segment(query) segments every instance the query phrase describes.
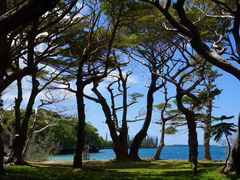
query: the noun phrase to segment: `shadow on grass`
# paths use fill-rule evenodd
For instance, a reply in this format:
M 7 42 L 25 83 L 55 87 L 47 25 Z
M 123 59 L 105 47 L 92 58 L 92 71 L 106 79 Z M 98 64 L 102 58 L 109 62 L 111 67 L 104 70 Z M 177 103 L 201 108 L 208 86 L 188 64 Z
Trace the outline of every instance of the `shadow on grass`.
M 190 164 L 185 161 L 160 161 L 130 162 L 121 162 L 107 161 L 98 163 L 96 162 L 88 162 L 83 165 L 85 165 L 83 169 L 73 169 L 72 167 L 60 166 L 43 166 L 39 165 L 25 166 L 17 166 L 7 167 L 8 176 L 2 179 L 24 180 L 33 179 L 62 179 L 66 180 L 77 179 L 85 180 L 106 179 L 161 179 L 165 180 L 178 179 L 182 180 L 193 179 L 224 179 L 237 179 L 237 176 L 225 176 L 219 174 L 219 170 L 222 166 L 222 163 L 215 163 L 203 162 L 199 164 L 199 172 L 197 176 L 193 175 Z

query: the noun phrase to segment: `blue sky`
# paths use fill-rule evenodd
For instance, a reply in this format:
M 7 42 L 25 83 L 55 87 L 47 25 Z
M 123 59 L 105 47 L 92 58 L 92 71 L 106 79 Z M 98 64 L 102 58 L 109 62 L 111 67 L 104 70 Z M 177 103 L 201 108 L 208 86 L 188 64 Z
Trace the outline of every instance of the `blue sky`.
M 240 111 L 240 98 L 239 94 L 240 90 L 240 85 L 238 80 L 234 77 L 220 70 L 218 71 L 224 75 L 218 78 L 216 82 L 218 88 L 223 89 L 222 94 L 216 98 L 214 112 L 213 110 L 213 115 L 215 116 L 228 115 L 226 116 L 234 115 L 235 117 L 232 121 L 237 125 L 237 118 Z M 107 132 L 110 138 L 108 131 L 107 125 L 104 123 L 105 119 L 100 106 L 94 103 L 87 101 L 86 106 L 86 114 L 87 120 L 96 126 L 101 136 L 105 137 Z M 148 88 L 144 87 L 146 72 L 138 68 L 141 68 L 135 64 L 131 66 L 134 67 L 136 72 L 132 78 L 132 83 L 131 83 L 129 91 L 134 92 L 138 92 L 146 94 Z M 170 145 L 173 144 L 187 144 L 187 129 L 188 128 L 184 127 L 180 129 L 176 135 L 166 136 L 166 144 Z M 130 108 L 128 114 L 129 119 L 133 119 L 136 115 L 140 109 L 144 108 L 146 104 L 146 96 L 142 97 L 144 98 L 139 99 L 139 103 Z M 143 122 L 139 121 L 141 122 L 129 123 L 129 131 L 130 137 L 134 135 L 138 132 L 141 127 Z M 153 123 L 149 127 L 148 135 L 153 136 L 159 136 L 160 132 L 160 126 Z M 154 104 L 162 103 L 163 99 L 162 96 L 158 93 L 155 93 Z M 199 144 L 203 144 L 203 132 L 199 128 L 198 133 Z M 153 113 L 153 117 L 152 121 L 158 120 L 159 113 L 155 110 Z M 102 86 L 102 93 L 104 94 L 106 92 Z M 211 144 L 217 144 L 213 141 L 211 141 Z
M 240 83 L 236 78 L 229 74 L 220 70 L 218 71 L 224 75 L 219 77 L 216 82 L 218 88 L 223 89 L 221 95 L 216 98 L 215 104 L 216 108 L 214 108 L 213 115 L 216 116 L 226 115 L 228 116 L 233 115 L 236 117 L 232 120 L 237 125 L 237 118 L 240 111 L 240 98 L 239 94 L 240 90 Z M 109 139 L 110 137 L 107 125 L 105 122 L 105 118 L 100 105 L 97 104 L 86 99 L 86 119 L 97 128 L 100 135 L 105 138 L 107 132 Z M 143 86 L 147 84 L 146 80 L 148 73 L 142 67 L 136 63 L 131 63 L 128 69 L 132 70 L 134 73 L 130 78 L 129 89 L 129 93 L 137 92 L 141 93 L 146 94 L 147 88 Z M 70 114 L 76 115 L 76 102 L 74 94 L 67 93 L 68 99 L 63 102 L 51 107 L 53 108 L 53 110 Z M 187 144 L 187 127 L 182 127 L 176 135 L 167 136 L 165 141 L 167 145 L 178 144 Z M 145 108 L 146 102 L 146 95 L 145 97 L 140 98 L 138 103 L 133 106 L 129 108 L 128 115 L 129 120 L 134 118 L 142 108 Z M 5 93 L 4 97 L 5 103 L 7 102 L 6 107 L 11 108 L 13 107 L 12 101 L 16 95 L 16 85 L 12 84 Z M 138 132 L 142 125 L 143 121 L 139 121 L 141 122 L 129 123 L 129 133 L 130 137 L 134 136 Z M 151 123 L 148 133 L 148 135 L 156 137 L 160 135 L 160 126 L 153 123 Z M 29 98 L 30 90 L 29 76 L 24 81 L 24 99 L 25 101 Z M 154 97 L 154 104 L 157 104 L 163 102 L 163 98 L 160 93 L 156 93 Z M 107 95 L 106 87 L 108 83 L 103 82 L 99 89 L 103 95 Z M 198 132 L 198 136 L 199 144 L 203 144 L 203 132 L 199 128 Z M 152 121 L 157 121 L 159 114 L 155 109 L 153 115 Z M 89 95 L 93 95 L 91 91 L 91 86 L 88 86 L 84 91 Z M 43 94 L 41 94 L 36 101 L 36 107 L 39 103 L 39 99 L 44 98 Z M 58 97 L 64 93 L 60 91 L 53 93 Z M 211 144 L 217 144 L 212 141 Z M 25 102 L 24 101 L 23 106 L 27 103 Z
M 240 85 L 238 80 L 232 76 L 220 70 L 218 71 L 224 75 L 218 78 L 216 82 L 219 88 L 223 90 L 221 95 L 216 98 L 215 104 L 216 108 L 214 108 L 213 115 L 215 116 L 228 115 L 226 116 L 234 115 L 235 117 L 233 120 L 234 123 L 237 124 L 237 118 L 240 111 L 240 94 L 239 96 L 240 89 Z M 100 134 L 104 137 L 106 133 L 108 133 L 107 125 L 104 122 L 104 117 L 102 113 L 100 108 L 96 105 L 92 103 L 87 103 L 86 110 L 87 108 L 86 114 L 87 112 L 87 119 L 98 128 Z M 175 135 L 167 136 L 166 139 L 166 144 L 187 144 L 187 131 L 186 126 Z M 134 78 L 137 80 L 131 85 L 132 91 L 140 92 L 144 93 L 148 89 L 143 87 L 143 79 L 142 74 L 140 74 Z M 129 116 L 134 117 L 138 110 L 142 108 L 146 103 L 146 96 L 140 99 L 140 102 L 133 107 L 129 109 Z M 133 135 L 141 128 L 142 122 L 135 123 L 129 123 L 129 133 L 131 137 Z M 148 131 L 148 135 L 153 136 L 159 136 L 160 126 L 152 123 Z M 203 144 L 203 134 L 202 130 L 198 130 L 198 134 L 199 144 Z M 161 96 L 156 93 L 154 101 L 155 104 L 162 102 Z M 158 113 L 154 110 L 153 121 L 158 120 Z M 212 141 L 211 144 L 217 144 Z

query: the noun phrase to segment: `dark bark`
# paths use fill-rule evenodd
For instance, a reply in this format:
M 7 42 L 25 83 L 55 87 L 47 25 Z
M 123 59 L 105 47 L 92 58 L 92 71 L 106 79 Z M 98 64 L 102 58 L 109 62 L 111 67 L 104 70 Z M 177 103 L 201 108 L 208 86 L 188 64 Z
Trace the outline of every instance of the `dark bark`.
M 2 76 L 2 77 L 4 79 L 0 80 L 0 92 L 2 92 L 17 79 L 21 77 L 25 77 L 24 76 L 32 74 L 32 68 L 30 67 L 27 67 L 23 68 L 23 69 L 13 73 L 6 78 L 4 78 L 4 72 Z M 7 71 L 6 70 L 5 68 L 3 72 Z
M 4 36 L 0 37 L 0 82 L 3 80 L 6 72 L 7 63 L 9 58 L 9 50 L 7 40 L 7 36 Z M 2 120 L 2 116 L 0 113 L 0 177 L 4 175 L 5 175 L 5 171 L 3 166 L 4 156 L 4 146 L 2 137 L 3 127 L 2 123 L 3 119 Z M 0 15 L 4 14 L 6 11 L 6 0 L 2 0 L 1 2 L 0 0 Z M 2 92 L 2 91 L 0 91 L 0 98 L 1 100 Z M 2 107 L 1 108 L 0 110 L 2 110 Z M 1 105 L 2 106 L 2 103 Z
M 76 82 L 77 87 L 76 98 L 77 98 L 78 118 L 78 131 L 77 144 L 75 150 L 73 165 L 73 167 L 77 168 L 81 168 L 82 166 L 82 152 L 84 148 L 85 134 L 84 130 L 85 126 L 85 115 L 84 94 L 84 87 L 89 84 L 93 82 L 96 82 L 106 77 L 107 71 L 107 66 L 103 74 L 99 76 L 93 76 L 87 79 L 84 79 L 83 67 L 84 65 L 88 60 L 90 56 L 92 48 L 92 44 L 94 44 L 93 39 L 93 35 L 98 21 L 100 16 L 99 17 L 100 13 L 98 13 L 96 17 L 93 21 L 92 27 L 90 27 L 89 36 L 88 34 L 88 39 L 86 42 L 85 51 L 82 56 L 82 57 L 78 66 L 77 79 L 77 84 Z M 108 50 L 106 56 L 106 62 L 108 62 L 111 52 L 117 28 L 119 24 L 120 18 L 120 12 L 115 25 L 114 23 L 114 29 L 113 27 L 112 33 L 108 46 Z M 111 135 L 114 139 L 118 139 L 117 138 L 110 130 Z M 105 108 L 107 107 L 103 107 L 104 111 L 109 111 Z M 110 123 L 111 129 L 114 124 Z M 104 102 L 104 99 L 99 92 L 98 92 L 103 99 Z M 110 122 L 110 119 L 106 121 Z
M 112 118 L 111 108 L 109 106 L 106 100 L 97 89 L 98 83 L 96 82 L 94 82 L 93 92 L 95 93 L 98 99 L 98 103 L 100 103 L 102 107 L 102 109 L 106 118 L 106 122 L 108 126 L 112 140 L 113 144 L 113 150 L 115 154 L 116 155 L 115 160 L 124 161 L 128 159 L 128 145 L 127 141 L 128 131 L 126 122 L 123 122 L 122 128 L 121 129 L 118 136 L 116 126 L 114 121 Z M 124 118 L 126 115 L 126 110 L 123 115 Z M 115 106 L 114 108 L 113 106 L 113 112 L 114 110 Z M 112 104 L 114 104 L 113 101 Z
M 77 101 L 78 117 L 78 121 L 77 138 L 77 142 L 74 155 L 73 167 L 76 168 L 81 168 L 82 166 L 82 153 L 84 148 L 85 138 L 85 112 L 84 95 L 84 87 L 82 81 L 82 77 L 78 77 L 77 82 L 77 91 L 76 95 Z
M 184 114 L 187 121 L 188 131 L 188 136 L 189 154 L 189 160 L 191 163 L 192 159 L 198 159 L 198 141 L 197 137 L 196 124 L 195 113 L 192 111 L 188 109 L 183 106 L 183 104 L 182 99 L 184 95 L 182 92 L 184 91 L 179 87 L 177 87 L 177 93 L 176 97 L 177 105 L 180 111 Z
M 153 100 L 154 102 L 153 96 L 156 90 L 156 84 L 158 77 L 156 74 L 152 73 L 151 82 L 150 86 L 148 90 L 147 99 L 147 106 L 146 117 L 144 121 L 144 123 L 142 127 L 138 133 L 136 134 L 130 147 L 129 158 L 132 160 L 140 160 L 139 155 L 138 156 L 139 149 L 143 140 L 147 135 L 147 131 L 149 127 L 152 118 Z
M 190 42 L 193 49 L 206 60 L 212 64 L 225 71 L 231 74 L 235 77 L 240 80 L 240 71 L 238 68 L 231 64 L 227 62 L 225 58 L 217 53 L 214 49 L 208 47 L 202 40 L 200 36 L 200 33 L 196 26 L 187 18 L 184 7 L 185 0 L 179 0 L 175 2 L 174 6 L 173 6 L 177 13 L 180 20 L 180 22 L 179 22 L 172 16 L 168 10 L 164 8 L 160 5 L 159 1 L 151 2 L 153 1 L 146 1 L 157 7 L 158 9 L 165 17 L 172 26 L 177 29 L 178 32 L 192 40 Z M 237 51 L 239 51 L 239 41 L 238 43 L 239 37 L 239 20 L 240 8 L 238 3 L 238 8 L 235 14 L 234 25 L 235 25 L 233 29 L 233 35 L 235 39 L 237 47 Z
M 21 112 L 22 94 L 22 78 L 19 78 L 18 80 L 17 78 L 18 95 L 16 99 L 15 100 L 15 104 L 14 108 L 15 112 L 15 122 L 14 135 L 12 147 L 12 151 L 10 157 L 7 162 L 14 162 L 16 157 L 16 159 L 21 159 L 21 152 L 19 152 L 18 153 L 20 144 L 19 145 L 21 130 Z
M 3 140 L 1 135 L 3 130 L 2 124 L 0 122 L 0 177 L 6 173 L 3 166 L 4 156 L 5 153 L 4 150 Z
M 12 11 L 7 12 L 6 7 L 6 0 L 2 0 L 0 3 L 0 58 L 0 92 L 1 92 L 7 88 L 11 83 L 21 76 L 22 77 L 25 75 L 31 74 L 31 68 L 26 68 L 22 71 L 13 74 L 8 77 L 10 78 L 4 79 L 5 74 L 6 76 L 6 71 L 8 67 L 11 62 L 9 52 L 10 52 L 10 48 L 11 42 L 8 42 L 7 37 L 8 34 L 21 26 L 30 24 L 32 22 L 37 19 L 46 12 L 53 9 L 59 1 L 60 0 L 50 0 L 52 1 L 44 0 L 41 1 L 37 0 L 26 1 L 23 3 L 18 7 Z
M 238 176 L 240 173 L 240 115 L 239 113 L 238 122 L 238 132 L 236 141 L 232 149 L 231 154 L 226 166 L 223 170 L 223 173 L 227 174 L 227 173 L 235 171 L 235 172 Z
M 160 160 L 161 158 L 160 159 L 162 150 L 163 149 L 165 145 L 164 141 L 165 137 L 165 123 L 163 120 L 162 125 L 161 134 L 159 146 L 158 145 L 157 150 L 154 157 L 154 160 Z
M 37 79 L 37 70 L 38 70 L 36 65 L 34 62 L 34 45 L 36 34 L 37 27 L 37 23 L 36 21 L 33 25 L 32 29 L 29 33 L 28 38 L 28 64 L 27 64 L 30 69 L 31 67 L 32 79 L 32 88 L 31 92 L 26 109 L 24 116 L 22 121 L 21 130 L 19 133 L 19 136 L 16 136 L 13 142 L 13 152 L 15 160 L 15 164 L 23 165 L 27 163 L 23 160 L 23 151 L 28 137 L 29 121 L 32 114 L 33 106 L 36 98 L 39 92 L 38 87 L 39 89 L 39 82 Z
M 210 138 L 209 138 L 211 134 L 211 133 L 208 132 L 208 130 L 205 130 L 204 133 L 204 159 L 207 160 L 212 160 L 211 156 L 210 147 Z
M 26 25 L 32 22 L 45 13 L 53 9 L 59 1 L 60 0 L 50 0 L 52 1 L 46 0 L 40 0 L 42 1 L 36 0 L 32 0 L 30 1 L 26 1 L 23 3 L 18 7 L 12 11 L 7 12 L 3 14 L 1 14 L 0 19 L 0 37 L 7 34 L 16 29 L 20 26 Z
M 190 113 L 188 114 L 184 114 L 186 118 L 187 122 L 188 130 L 188 137 L 189 153 L 189 161 L 191 162 L 193 158 L 198 159 L 198 143 L 196 127 L 195 117 L 194 113 Z
M 14 140 L 13 147 L 14 157 L 16 158 L 15 163 L 15 164 L 22 165 L 26 164 L 26 163 L 23 158 L 23 152 L 26 142 L 28 138 L 29 121 L 32 114 L 33 107 L 37 94 L 38 96 L 38 91 L 39 83 L 37 79 L 36 78 L 36 74 L 34 75 L 32 75 L 32 90 L 26 109 L 26 111 L 23 118 L 22 122 L 20 135 L 15 138 Z
M 122 103 L 123 107 L 122 120 L 122 125 L 119 136 L 119 144 L 121 145 L 121 149 L 122 149 L 120 154 L 121 154 L 120 160 L 124 160 L 128 159 L 128 134 L 127 117 L 127 113 L 128 109 L 127 98 L 128 94 L 127 89 L 127 78 L 124 78 L 123 75 L 122 71 L 120 67 L 118 67 L 120 78 L 121 83 L 122 81 L 122 92 L 123 96 Z
M 1 83 L 3 79 L 6 74 L 6 70 L 9 63 L 10 53 L 10 43 L 8 41 L 6 33 L 5 35 L 0 36 L 0 81 Z M 2 16 L 6 11 L 7 2 L 6 0 L 2 0 L 1 2 L 0 0 L 0 16 Z M 0 91 L 1 94 L 4 91 Z

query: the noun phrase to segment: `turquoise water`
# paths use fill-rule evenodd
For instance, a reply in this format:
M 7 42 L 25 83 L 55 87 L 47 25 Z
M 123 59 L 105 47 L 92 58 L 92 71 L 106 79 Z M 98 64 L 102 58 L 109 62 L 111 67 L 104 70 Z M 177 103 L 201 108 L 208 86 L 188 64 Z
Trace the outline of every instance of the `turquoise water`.
M 184 159 L 182 160 L 188 159 L 188 146 L 165 146 L 162 152 L 161 158 L 164 159 Z M 109 160 L 114 158 L 115 157 L 114 153 L 112 149 L 101 149 L 99 153 L 90 153 L 90 160 Z M 215 160 L 222 160 L 226 158 L 227 152 L 227 148 L 222 146 L 211 146 L 211 151 L 212 159 Z M 139 152 L 140 157 L 148 158 L 152 158 L 157 150 L 154 148 L 141 148 Z M 73 156 L 72 154 L 69 154 L 65 155 L 54 155 L 49 157 L 49 160 L 55 160 L 53 161 L 62 160 L 73 160 Z M 199 159 L 203 159 L 203 146 L 199 146 Z

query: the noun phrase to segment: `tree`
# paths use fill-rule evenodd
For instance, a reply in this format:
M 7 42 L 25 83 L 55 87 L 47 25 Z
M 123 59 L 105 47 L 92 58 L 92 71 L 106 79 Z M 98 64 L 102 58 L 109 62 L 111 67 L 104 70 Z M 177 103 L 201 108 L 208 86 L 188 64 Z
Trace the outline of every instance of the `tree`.
M 25 164 L 23 157 L 24 153 L 25 146 L 28 138 L 29 122 L 32 112 L 36 97 L 52 82 L 60 76 L 66 69 L 59 72 L 47 72 L 50 74 L 45 73 L 45 68 L 49 67 L 49 62 L 46 60 L 53 55 L 52 51 L 57 49 L 59 46 L 53 46 L 58 39 L 54 38 L 55 40 L 52 41 L 52 46 L 43 50 L 38 51 L 36 47 L 40 44 L 46 43 L 46 39 L 50 40 L 49 39 L 59 35 L 57 28 L 62 28 L 62 31 L 66 30 L 66 29 L 73 20 L 72 19 L 75 15 L 74 11 L 72 16 L 68 8 L 65 10 L 56 10 L 62 13 L 61 22 L 60 20 L 54 23 L 54 28 L 53 26 L 48 20 L 52 19 L 50 16 L 39 18 L 39 21 L 35 22 L 31 25 L 26 33 L 26 37 L 19 36 L 19 41 L 20 43 L 16 42 L 13 46 L 17 46 L 22 45 L 22 47 L 16 51 L 16 55 L 11 68 L 13 72 L 21 71 L 20 62 L 22 66 L 26 65 L 26 68 L 31 69 L 32 87 L 31 93 L 28 102 L 23 118 L 20 111 L 22 99 L 22 81 L 23 77 L 19 76 L 17 80 L 18 92 L 18 96 L 15 102 L 15 132 L 12 148 L 12 156 L 8 161 L 14 161 L 15 164 Z M 50 32 L 54 30 L 57 32 L 44 36 L 40 33 L 44 30 Z M 68 15 L 69 21 L 63 18 Z M 45 84 L 41 85 L 40 81 L 45 81 Z M 36 37 L 40 34 L 42 37 Z M 19 44 L 24 42 L 27 44 Z M 41 80 L 37 79 L 41 76 Z M 26 50 L 26 54 L 24 53 Z M 38 66 L 42 66 L 41 68 Z
M 153 97 L 154 93 L 161 89 L 164 85 L 166 83 L 162 81 L 158 75 L 162 72 L 163 65 L 173 57 L 175 51 L 176 50 L 170 46 L 172 45 L 168 45 L 163 42 L 162 42 L 157 39 L 155 42 L 151 42 L 141 43 L 140 44 L 136 46 L 135 52 L 132 51 L 132 53 L 131 57 L 140 63 L 145 66 L 150 73 L 150 84 L 148 85 L 148 89 L 146 103 L 147 101 L 146 110 L 147 108 L 146 113 L 142 127 L 139 131 L 135 136 L 131 145 L 129 154 L 129 158 L 133 160 L 139 160 L 138 152 L 141 145 L 141 143 L 145 137 L 146 137 L 149 126 L 152 119 L 152 114 L 154 99 Z
M 83 14 L 85 18 L 82 22 L 76 24 L 67 32 L 62 35 L 61 41 L 66 42 L 66 39 L 70 39 L 65 45 L 60 48 L 64 49 L 70 47 L 69 50 L 61 52 L 57 58 L 58 60 L 60 56 L 60 58 L 64 60 L 59 63 L 53 64 L 53 67 L 60 69 L 66 66 L 69 59 L 73 60 L 71 67 L 65 73 L 65 78 L 59 79 L 59 83 L 63 84 L 64 88 L 60 87 L 60 89 L 65 89 L 75 94 L 76 96 L 77 103 L 78 121 L 79 119 L 78 127 L 77 142 L 75 151 L 74 156 L 73 167 L 78 168 L 82 168 L 82 152 L 84 147 L 85 139 L 85 134 L 84 130 L 85 124 L 85 108 L 84 91 L 85 87 L 95 81 L 101 80 L 102 78 L 106 77 L 109 72 L 109 65 L 116 63 L 111 58 L 113 43 L 117 29 L 119 24 L 119 19 L 122 11 L 117 11 L 109 10 L 113 13 L 116 13 L 118 16 L 111 21 L 105 24 L 101 22 L 101 18 L 105 18 L 102 11 L 99 6 L 99 1 L 87 3 L 87 14 Z M 74 89 L 69 81 L 73 81 L 76 80 L 76 89 Z M 55 59 L 51 59 L 55 62 Z
M 213 136 L 215 141 L 218 142 L 221 138 L 222 140 L 223 135 L 224 135 L 227 141 L 228 147 L 228 155 L 225 162 L 223 169 L 222 168 L 221 173 L 225 172 L 225 169 L 227 165 L 227 163 L 229 159 L 231 151 L 231 145 L 228 137 L 232 135 L 233 132 L 236 132 L 236 128 L 235 130 L 234 128 L 236 125 L 232 123 L 228 123 L 222 122 L 225 120 L 234 118 L 232 117 L 234 116 L 230 116 L 228 117 L 224 115 L 218 118 L 212 118 L 216 121 L 218 121 L 220 120 L 221 122 L 217 124 L 212 126 L 212 136 Z
M 7 76 L 6 72 L 12 62 L 11 56 L 10 51 L 11 53 L 11 44 L 16 36 L 18 36 L 30 24 L 38 20 L 38 18 L 48 11 L 52 10 L 57 4 L 59 0 L 48 1 L 44 0 L 40 2 L 40 1 L 36 0 L 30 1 L 16 2 L 12 5 L 13 2 L 10 2 L 6 0 L 2 0 L 0 4 L 0 25 L 1 29 L 0 34 L 1 39 L 0 44 L 1 49 L 0 54 L 1 59 L 0 70 L 0 80 L 1 86 L 0 93 L 9 85 L 21 75 L 22 76 L 27 75 L 25 74 L 30 74 L 31 70 L 25 68 L 22 72 L 15 73 L 10 76 Z M 74 4 L 78 1 L 75 0 Z M 55 21 L 51 21 L 52 24 Z
M 129 72 L 124 72 L 124 68 L 128 63 L 125 62 L 120 65 L 120 61 L 116 68 L 116 71 L 109 75 L 112 79 L 112 80 L 107 87 L 110 97 L 110 103 L 108 103 L 106 98 L 104 97 L 98 89 L 99 81 L 94 82 L 92 90 L 95 94 L 97 98 L 90 97 L 88 96 L 89 99 L 94 101 L 102 106 L 102 109 L 106 118 L 106 122 L 108 126 L 112 140 L 113 148 L 116 156 L 115 159 L 117 160 L 124 161 L 128 159 L 128 127 L 127 122 L 129 122 L 127 118 L 128 108 L 137 102 L 138 98 L 144 96 L 139 93 L 134 93 L 129 95 L 131 99 L 128 103 L 128 83 L 129 76 L 133 73 Z M 119 112 L 123 112 L 120 114 L 119 116 Z M 117 89 L 118 90 L 114 90 L 114 88 Z M 117 103 L 119 101 L 122 103 Z
M 3 106 L 3 100 L 1 99 L 1 95 L 2 95 L 0 92 L 0 143 L 1 141 L 0 146 L 0 155 L 1 153 L 0 160 L 0 177 L 3 175 L 5 175 L 5 171 L 3 166 L 4 156 L 3 157 L 4 153 L 4 146 L 2 142 L 3 142 L 2 137 L 2 132 L 4 128 L 3 125 L 3 118 L 2 114 Z
M 177 119 L 178 119 L 180 114 L 178 110 L 176 110 L 172 109 L 172 105 L 168 102 L 174 97 L 168 97 L 168 93 L 167 88 L 165 83 L 164 88 L 164 97 L 165 101 L 166 102 L 155 105 L 155 106 L 160 112 L 160 121 L 155 123 L 160 124 L 161 124 L 161 130 L 160 141 L 155 154 L 154 157 L 155 160 L 159 160 L 162 158 L 160 158 L 163 147 L 164 149 L 165 143 L 165 134 L 172 134 L 176 131 L 173 125 L 170 125 L 166 130 L 166 123 L 169 121 L 173 121 L 174 124 Z
M 235 141 L 232 149 L 230 158 L 224 171 L 224 173 L 228 173 L 232 171 L 235 171 L 238 176 L 240 173 L 240 160 L 239 156 L 240 152 L 240 114 L 238 117 L 238 128 L 237 137 L 236 141 Z
M 141 6 L 143 5 L 138 3 L 132 4 L 130 2 L 128 14 L 132 14 L 132 16 L 126 19 L 121 29 L 124 37 L 119 36 L 122 40 L 119 45 L 119 49 L 123 50 L 132 59 L 137 61 L 141 65 L 145 68 L 143 69 L 150 73 L 148 77 L 149 84 L 146 85 L 148 89 L 146 100 L 147 103 L 146 108 L 146 112 L 143 123 L 142 127 L 139 131 L 135 136 L 130 147 L 129 158 L 133 160 L 139 160 L 138 152 L 142 141 L 147 136 L 147 132 L 152 119 L 152 114 L 154 98 L 153 97 L 155 92 L 162 88 L 164 84 L 161 79 L 157 74 L 162 73 L 162 68 L 166 62 L 172 58 L 176 49 L 171 45 L 175 40 L 168 41 L 168 39 L 163 32 L 159 33 L 159 29 L 162 29 L 159 23 L 161 20 L 161 16 L 157 16 L 160 14 L 150 7 L 148 6 Z M 150 19 L 152 23 L 147 23 Z M 150 12 L 152 13 L 150 15 L 146 14 Z M 155 14 L 157 18 L 154 16 Z
M 200 62 L 194 57 L 192 53 L 188 51 L 184 42 L 182 42 L 177 45 L 179 52 L 181 55 L 182 59 L 172 60 L 170 64 L 164 68 L 163 72 L 159 75 L 167 81 L 174 85 L 176 89 L 176 101 L 177 107 L 185 117 L 186 121 L 187 121 L 188 133 L 189 156 L 189 160 L 191 163 L 194 159 L 194 163 L 198 158 L 198 143 L 197 134 L 196 127 L 197 129 L 196 123 L 197 117 L 194 109 L 198 106 L 199 102 L 197 98 L 193 93 L 197 86 L 202 82 L 205 66 L 205 62 Z M 194 103 L 185 103 L 185 99 L 188 99 L 188 102 L 190 101 L 190 98 Z M 196 75 L 197 70 L 199 74 Z
M 203 124 L 204 136 L 204 159 L 209 160 L 211 160 L 210 145 L 211 132 L 212 118 L 212 113 L 214 105 L 214 101 L 217 96 L 220 95 L 221 91 L 214 83 L 215 81 L 221 74 L 219 74 L 217 70 L 213 70 L 212 66 L 208 62 L 206 65 L 205 73 L 203 74 L 204 78 L 202 83 L 203 89 L 199 89 L 199 91 L 197 94 L 197 96 L 200 102 L 199 107 L 197 107 L 197 111 L 201 114 L 199 118 L 200 120 L 204 125 Z
M 13 59 L 14 61 L 13 55 L 11 51 L 16 49 L 11 47 L 12 41 L 13 43 L 15 38 L 22 34 L 23 30 L 27 28 L 31 24 L 37 21 L 39 18 L 41 16 L 48 11 L 52 10 L 60 0 L 46 1 L 35 1 L 37 0 L 30 1 L 26 1 L 16 2 L 4 0 L 0 2 L 0 26 L 2 27 L 0 31 L 0 35 L 1 39 L 0 44 L 0 60 L 1 58 L 0 67 L 0 91 L 1 93 L 13 82 L 18 78 L 32 73 L 32 66 L 28 66 L 24 68 L 20 71 L 10 74 L 7 73 L 7 71 L 12 64 Z M 62 16 L 53 19 L 48 22 L 52 25 L 60 20 Z M 76 4 L 77 0 L 70 2 L 70 6 Z M 0 154 L 0 159 L 2 159 L 4 155 L 3 151 Z M 0 140 L 1 147 L 3 146 Z
M 223 1 L 213 0 L 208 2 L 213 6 L 213 8 L 204 6 L 203 7 L 201 2 L 196 1 L 196 3 L 189 3 L 185 0 L 176 0 L 173 4 L 171 0 L 166 0 L 164 4 L 158 0 L 141 0 L 141 1 L 149 3 L 155 6 L 165 17 L 167 21 L 172 27 L 167 27 L 168 30 L 177 32 L 181 36 L 182 36 L 188 40 L 194 50 L 206 60 L 212 64 L 225 71 L 231 74 L 235 77 L 240 80 L 240 70 L 236 67 L 237 62 L 239 62 L 240 46 L 240 36 L 239 32 L 240 16 L 240 1 L 238 0 L 233 2 L 227 1 Z M 203 38 L 203 34 L 206 29 L 201 30 L 201 23 L 204 23 L 203 18 L 200 18 L 200 20 L 196 20 L 197 17 L 215 18 L 216 25 L 220 24 L 215 30 L 214 34 L 210 34 L 210 36 L 216 34 L 218 37 L 217 39 L 208 41 L 210 38 L 206 39 Z M 190 16 L 187 12 L 187 9 L 195 9 L 199 10 L 190 12 L 196 13 L 200 13 L 199 16 L 192 16 L 193 21 L 190 20 Z M 224 27 L 222 23 L 225 21 L 229 22 L 233 26 L 229 26 L 221 32 L 218 31 L 218 28 Z M 229 62 L 224 56 L 225 53 L 230 55 Z M 172 7 L 175 11 L 175 14 L 172 13 Z M 233 38 L 233 41 L 230 40 L 230 34 Z M 226 41 L 226 46 L 221 47 L 224 43 Z M 212 47 L 208 47 L 211 42 Z M 196 25 L 195 20 L 199 22 Z M 231 61 L 236 62 L 236 63 L 231 63 Z
M 51 101 L 57 101 L 56 97 L 53 97 L 53 99 L 51 98 L 47 100 L 42 100 L 43 104 L 40 104 L 34 111 L 34 115 L 31 116 L 29 123 L 32 128 L 29 128 L 28 139 L 27 144 L 25 148 L 26 153 L 24 155 L 28 161 L 38 160 L 47 160 L 48 156 L 49 155 L 57 153 L 73 153 L 77 137 L 77 131 L 78 121 L 76 116 L 72 116 L 61 114 L 65 112 L 54 111 L 49 109 L 48 104 L 53 102 Z M 9 147 L 8 143 L 12 138 L 11 136 L 14 123 L 14 109 L 10 110 L 3 110 L 4 118 L 4 122 L 5 126 L 3 134 L 3 139 L 5 147 Z M 90 123 L 86 123 L 86 128 L 85 126 L 86 134 L 86 140 L 91 148 L 93 146 L 101 149 L 103 143 L 103 139 L 98 133 L 96 128 Z M 22 113 L 26 110 L 22 109 L 21 111 Z

